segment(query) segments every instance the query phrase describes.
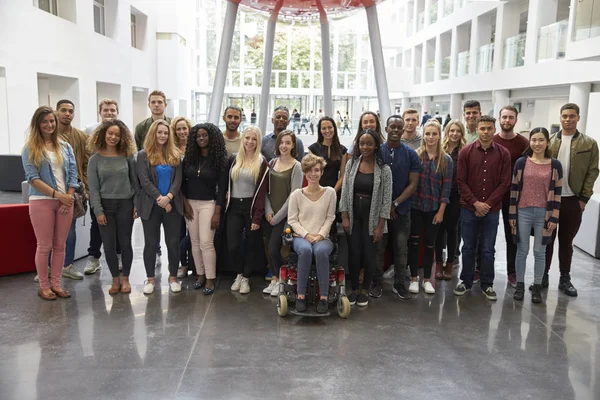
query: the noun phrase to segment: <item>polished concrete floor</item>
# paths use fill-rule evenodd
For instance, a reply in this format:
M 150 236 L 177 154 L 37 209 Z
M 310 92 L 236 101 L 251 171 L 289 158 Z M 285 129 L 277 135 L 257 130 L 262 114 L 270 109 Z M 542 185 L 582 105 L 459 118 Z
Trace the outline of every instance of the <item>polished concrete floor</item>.
M 142 292 L 145 275 L 141 257 L 142 239 L 139 221 L 134 228 L 135 260 L 132 273 L 133 293 L 111 297 L 106 293 L 112 280 L 104 263 L 100 272 L 81 281 L 65 280 L 64 285 L 73 293 L 71 299 L 46 302 L 37 297 L 33 274 L 0 278 L 0 399 L 58 399 L 361 399 L 409 399 L 600 399 L 600 262 L 576 250 L 573 279 L 580 296 L 572 299 L 557 291 L 557 270 L 553 270 L 544 305 L 532 305 L 528 294 L 524 303 L 512 301 L 513 289 L 507 288 L 503 238 L 499 233 L 496 287 L 498 302 L 487 302 L 478 288 L 461 299 L 451 294 L 456 281 L 438 283 L 436 296 L 420 294 L 405 302 L 393 297 L 387 280 L 383 298 L 372 300 L 366 309 L 354 309 L 346 321 L 334 314 L 326 318 L 278 317 L 275 299 L 261 294 L 266 282 L 255 276 L 249 296 L 229 292 L 232 277 L 221 277 L 215 295 L 205 296 L 191 288 L 192 278 L 184 280 L 184 290 L 178 294 L 169 293 L 165 255 L 156 292 L 146 297 Z M 82 272 L 84 265 L 83 259 L 75 265 Z

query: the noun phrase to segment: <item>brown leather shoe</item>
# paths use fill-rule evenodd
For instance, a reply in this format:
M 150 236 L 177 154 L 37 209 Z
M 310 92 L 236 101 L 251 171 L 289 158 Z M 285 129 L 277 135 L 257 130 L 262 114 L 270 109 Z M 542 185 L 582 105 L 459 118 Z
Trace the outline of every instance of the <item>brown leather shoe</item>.
M 443 262 L 441 261 L 436 261 L 435 277 L 437 281 L 443 279 Z
M 122 293 L 126 294 L 131 293 L 131 286 L 127 278 L 127 281 L 124 276 L 123 281 L 121 284 L 121 293 Z
M 50 301 L 56 300 L 57 298 L 57 297 L 53 292 L 47 293 L 43 293 L 45 292 L 41 289 L 39 289 L 38 292 L 38 296 L 45 300 Z
M 453 262 L 446 262 L 445 268 L 443 272 L 443 279 L 446 280 L 452 280 Z
M 118 293 L 121 291 L 121 283 L 118 277 L 113 279 L 112 285 L 108 292 L 110 296 Z
M 51 288 L 52 292 L 57 296 L 61 298 L 70 298 L 71 296 L 69 292 L 64 289 L 59 287 L 60 288 Z

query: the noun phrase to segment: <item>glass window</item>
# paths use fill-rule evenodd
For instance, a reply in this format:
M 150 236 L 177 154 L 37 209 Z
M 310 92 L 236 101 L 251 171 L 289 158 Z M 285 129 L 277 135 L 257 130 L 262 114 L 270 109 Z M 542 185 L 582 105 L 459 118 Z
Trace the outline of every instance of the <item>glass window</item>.
M 137 48 L 137 44 L 136 27 L 136 16 L 133 14 L 131 14 L 131 46 Z
M 105 36 L 105 11 L 104 0 L 94 0 L 93 4 L 94 10 L 94 28 L 95 32 Z
M 38 0 L 38 6 L 40 9 L 52 14 L 58 16 L 57 4 L 57 0 Z

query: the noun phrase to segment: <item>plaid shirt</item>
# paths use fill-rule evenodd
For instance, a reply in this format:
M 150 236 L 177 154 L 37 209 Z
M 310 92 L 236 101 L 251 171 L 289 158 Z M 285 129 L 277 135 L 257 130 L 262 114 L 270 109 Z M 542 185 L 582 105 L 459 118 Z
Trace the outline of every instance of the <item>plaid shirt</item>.
M 444 176 L 441 172 L 436 172 L 437 164 L 436 160 L 430 160 L 426 151 L 421 158 L 423 169 L 419 177 L 419 181 L 417 189 L 412 198 L 412 208 L 426 212 L 438 210 L 441 203 L 449 204 L 449 198 L 452 185 L 453 165 L 452 159 L 449 155 L 444 154 L 446 162 L 446 170 Z

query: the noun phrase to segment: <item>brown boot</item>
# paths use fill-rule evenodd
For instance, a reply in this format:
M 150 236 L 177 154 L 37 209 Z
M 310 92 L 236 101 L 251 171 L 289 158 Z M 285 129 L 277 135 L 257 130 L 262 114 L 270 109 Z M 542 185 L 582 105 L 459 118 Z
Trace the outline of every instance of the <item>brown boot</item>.
M 441 261 L 436 261 L 435 274 L 435 276 L 436 280 L 440 280 L 443 279 L 443 262 Z
M 119 277 L 114 277 L 113 280 L 112 285 L 108 292 L 110 296 L 118 293 L 121 291 L 121 283 Z
M 452 280 L 453 262 L 446 262 L 445 268 L 443 272 L 443 279 L 446 280 Z

